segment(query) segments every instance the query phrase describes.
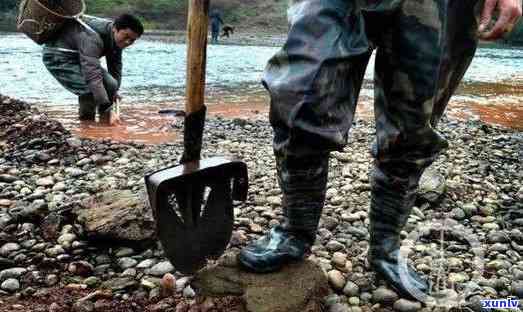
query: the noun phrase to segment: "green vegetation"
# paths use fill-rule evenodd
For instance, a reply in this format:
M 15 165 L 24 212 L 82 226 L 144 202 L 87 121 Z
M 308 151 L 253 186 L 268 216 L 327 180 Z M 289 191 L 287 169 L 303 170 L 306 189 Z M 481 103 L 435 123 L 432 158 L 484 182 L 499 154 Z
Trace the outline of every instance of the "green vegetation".
M 129 12 L 140 16 L 145 22 L 147 28 L 166 29 L 183 29 L 186 25 L 187 0 L 86 0 L 88 10 L 88 14 L 108 16 L 113 17 L 125 12 Z M 264 29 L 268 31 L 283 31 L 286 27 L 286 19 L 285 17 L 287 0 L 214 0 L 211 1 L 212 9 L 217 9 L 222 12 L 223 19 L 227 23 L 233 24 L 241 29 L 250 29 L 248 30 Z

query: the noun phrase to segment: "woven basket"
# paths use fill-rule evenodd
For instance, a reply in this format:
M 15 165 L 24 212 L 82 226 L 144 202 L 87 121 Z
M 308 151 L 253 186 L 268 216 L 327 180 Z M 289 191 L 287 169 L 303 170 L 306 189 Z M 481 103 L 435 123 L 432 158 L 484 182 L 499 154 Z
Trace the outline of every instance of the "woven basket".
M 25 34 L 38 44 L 43 44 L 53 37 L 60 29 L 67 20 L 79 18 L 84 12 L 86 7 L 84 0 L 22 0 L 19 7 L 19 11 L 17 19 L 17 29 Z

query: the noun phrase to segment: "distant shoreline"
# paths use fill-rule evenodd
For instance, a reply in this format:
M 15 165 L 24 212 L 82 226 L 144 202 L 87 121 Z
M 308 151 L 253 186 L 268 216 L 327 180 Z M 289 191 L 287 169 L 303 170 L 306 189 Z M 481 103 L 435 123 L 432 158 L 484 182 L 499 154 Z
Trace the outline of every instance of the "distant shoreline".
M 234 33 L 230 38 L 220 38 L 218 45 L 230 45 L 253 46 L 282 47 L 285 42 L 286 38 L 286 33 L 271 33 L 255 31 L 253 30 Z M 183 30 L 170 30 L 150 29 L 145 31 L 143 38 L 144 40 L 153 41 L 159 41 L 169 43 L 184 44 L 186 41 L 186 32 Z M 478 47 L 483 48 L 506 49 L 518 49 L 522 47 L 518 45 L 511 45 L 501 42 L 492 42 L 480 41 Z M 0 35 L 11 35 L 19 33 L 15 29 L 7 30 L 0 28 Z M 210 40 L 210 33 L 209 35 L 209 42 Z

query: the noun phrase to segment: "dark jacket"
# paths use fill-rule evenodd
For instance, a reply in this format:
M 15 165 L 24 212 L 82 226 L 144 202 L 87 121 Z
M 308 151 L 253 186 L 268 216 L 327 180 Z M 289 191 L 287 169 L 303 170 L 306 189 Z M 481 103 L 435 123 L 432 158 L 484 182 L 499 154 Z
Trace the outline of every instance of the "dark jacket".
M 111 103 L 113 99 L 109 99 L 108 94 L 103 85 L 104 70 L 101 65 L 100 58 L 105 56 L 109 73 L 118 81 L 118 87 L 120 86 L 122 74 L 122 50 L 115 44 L 112 30 L 113 22 L 109 20 L 93 17 L 84 17 L 81 19 L 92 29 L 89 29 L 75 21 L 68 22 L 64 27 L 53 44 L 54 46 L 78 51 L 79 53 L 81 69 L 91 92 L 97 104 L 100 105 Z
M 220 28 L 220 25 L 224 24 L 224 23 L 221 17 L 221 14 L 217 12 L 212 12 L 209 17 L 210 17 L 211 23 L 211 30 L 214 32 L 219 32 Z

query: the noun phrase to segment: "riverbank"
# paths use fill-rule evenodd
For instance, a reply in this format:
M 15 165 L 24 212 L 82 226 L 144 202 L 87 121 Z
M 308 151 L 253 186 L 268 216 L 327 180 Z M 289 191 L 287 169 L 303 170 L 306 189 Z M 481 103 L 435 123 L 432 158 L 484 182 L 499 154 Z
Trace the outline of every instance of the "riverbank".
M 68 214 L 69 208 L 81 201 L 109 190 L 139 194 L 144 192 L 143 174 L 178 162 L 182 149 L 181 142 L 153 145 L 76 138 L 59 123 L 21 101 L 0 97 L 0 293 L 1 311 L 241 311 L 241 299 L 233 297 L 219 300 L 196 298 L 187 277 L 177 272 L 166 260 L 161 248 L 153 242 L 146 246 L 128 245 L 116 240 L 104 245 L 92 239 L 83 221 Z M 448 284 L 460 294 L 467 292 L 466 303 L 476 312 L 481 298 L 523 297 L 523 214 L 522 157 L 523 137 L 521 132 L 485 124 L 479 121 L 458 121 L 445 118 L 439 126 L 452 145 L 433 167 L 447 178 L 447 189 L 440 202 L 435 203 L 420 199 L 405 230 L 411 234 L 423 226 L 422 237 L 415 241 L 415 251 L 409 257 L 419 271 L 436 281 L 435 263 L 442 264 Z M 365 264 L 368 241 L 369 165 L 371 161 L 368 150 L 374 133 L 372 122 L 359 119 L 353 127 L 347 149 L 332 155 L 327 202 L 311 257 L 328 274 L 333 294 L 324 301 L 326 311 L 437 311 L 399 298 L 394 291 L 383 286 Z M 281 220 L 280 192 L 276 182 L 271 143 L 272 132 L 266 119 L 255 120 L 224 117 L 209 117 L 204 138 L 203 156 L 230 155 L 243 159 L 248 164 L 250 189 L 247 202 L 234 205 L 236 219 L 230 250 L 240 248 Z M 444 220 L 448 226 L 459 226 L 463 231 L 446 233 L 444 258 L 440 258 L 440 235 L 433 229 L 427 232 L 427 221 L 434 225 Z M 165 299 L 160 293 L 162 276 L 169 272 L 175 275 L 177 291 Z M 49 223 L 48 216 L 56 216 L 60 221 Z M 470 243 L 478 241 L 479 245 L 471 247 Z M 54 231 L 50 236 L 49 224 Z

